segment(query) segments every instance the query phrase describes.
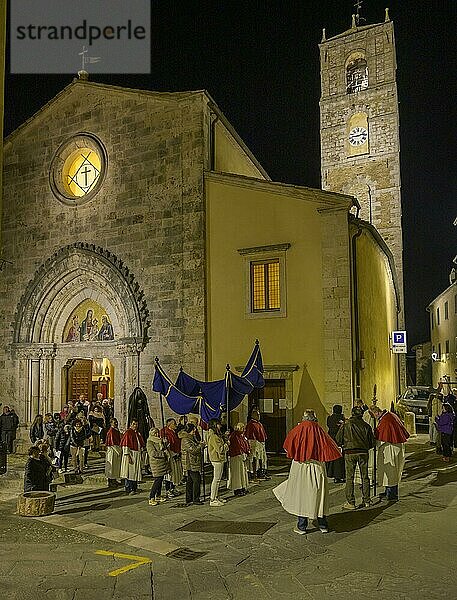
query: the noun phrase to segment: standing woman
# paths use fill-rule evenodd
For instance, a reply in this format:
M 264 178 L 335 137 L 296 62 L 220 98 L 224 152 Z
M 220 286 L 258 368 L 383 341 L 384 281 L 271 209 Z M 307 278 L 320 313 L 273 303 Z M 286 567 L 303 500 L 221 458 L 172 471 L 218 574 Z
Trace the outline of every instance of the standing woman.
M 54 420 L 52 413 L 46 413 L 43 420 L 44 426 L 44 432 L 49 446 L 52 453 L 55 449 L 55 441 L 57 433 L 57 427 Z
M 327 419 L 328 432 L 331 438 L 336 441 L 336 436 L 341 426 L 345 420 L 342 407 L 341 405 L 333 405 L 333 412 Z M 328 477 L 333 478 L 335 483 L 343 483 L 345 480 L 345 460 L 343 456 L 330 462 L 326 463 Z
M 105 423 L 103 412 L 101 407 L 96 405 L 93 409 L 88 416 L 92 440 L 92 452 L 99 452 L 101 444 L 101 436 Z
M 235 496 L 244 496 L 247 492 L 248 483 L 247 460 L 250 450 L 250 445 L 244 434 L 245 427 L 243 423 L 238 423 L 229 437 L 229 477 L 227 487 L 233 490 Z
M 218 507 L 224 505 L 225 501 L 218 498 L 218 492 L 228 449 L 228 445 L 221 433 L 221 424 L 219 419 L 211 419 L 209 423 L 207 442 L 209 459 L 213 467 L 213 479 L 211 484 L 210 499 L 210 507 Z
M 105 443 L 106 447 L 105 472 L 108 482 L 108 488 L 120 486 L 117 480 L 120 476 L 120 472 L 122 453 L 120 444 L 121 442 L 121 435 L 118 426 L 118 420 L 113 418 L 110 422 L 111 426 L 106 433 Z
M 82 420 L 76 419 L 70 430 L 70 450 L 72 458 L 74 471 L 77 473 L 83 472 L 84 470 L 85 451 L 86 431 Z
M 35 418 L 30 429 L 30 439 L 33 445 L 39 440 L 44 439 L 43 416 L 39 413 Z
M 168 442 L 166 438 L 161 438 L 159 432 L 158 428 L 153 427 L 149 432 L 149 436 L 147 442 L 146 447 L 149 459 L 149 463 L 152 474 L 154 478 L 149 497 L 149 506 L 156 506 L 159 502 L 163 502 L 167 499 L 162 495 L 162 486 L 165 482 L 166 491 L 169 492 L 171 483 L 165 480 L 164 483 L 164 478 L 170 471 L 168 448 Z
M 442 407 L 442 413 L 436 417 L 435 421 L 437 429 L 440 434 L 442 457 L 443 461 L 449 462 L 452 455 L 453 435 L 455 416 L 452 407 L 449 403 L 444 403 Z

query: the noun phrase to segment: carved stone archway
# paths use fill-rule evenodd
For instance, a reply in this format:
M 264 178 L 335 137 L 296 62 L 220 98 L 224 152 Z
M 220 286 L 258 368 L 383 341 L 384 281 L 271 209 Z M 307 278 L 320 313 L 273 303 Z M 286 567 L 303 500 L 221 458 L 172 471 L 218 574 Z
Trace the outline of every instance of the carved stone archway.
M 15 316 L 12 350 L 20 388 L 20 398 L 29 422 L 37 412 L 52 412 L 60 409 L 62 395 L 61 384 L 61 371 L 69 358 L 85 358 L 92 359 L 102 354 L 114 364 L 117 375 L 115 382 L 115 397 L 120 410 L 119 419 L 124 423 L 126 416 L 126 401 L 133 387 L 138 385 L 140 355 L 148 341 L 149 315 L 143 291 L 126 265 L 109 251 L 94 245 L 79 242 L 62 248 L 46 261 L 37 271 L 18 304 Z M 83 300 L 93 300 L 104 307 L 115 332 L 115 340 L 103 341 L 68 343 L 62 343 L 64 327 L 73 311 Z

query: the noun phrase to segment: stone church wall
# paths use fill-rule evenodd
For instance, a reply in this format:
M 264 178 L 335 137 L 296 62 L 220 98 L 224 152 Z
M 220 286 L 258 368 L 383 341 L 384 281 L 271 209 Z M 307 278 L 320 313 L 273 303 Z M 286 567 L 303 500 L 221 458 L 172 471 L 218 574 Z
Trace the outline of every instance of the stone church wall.
M 11 353 L 15 316 L 21 312 L 20 300 L 39 267 L 59 249 L 77 242 L 85 242 L 108 251 L 125 264 L 143 292 L 150 318 L 149 341 L 141 355 L 140 383 L 150 399 L 154 356 L 158 355 L 165 368 L 174 376 L 181 363 L 197 376 L 204 376 L 205 354 L 204 256 L 204 215 L 202 174 L 204 167 L 204 101 L 201 93 L 169 95 L 118 90 L 91 83 L 75 82 L 24 126 L 8 139 L 5 146 L 4 175 L 3 256 L 13 263 L 3 271 L 0 286 L 0 380 L 2 384 L 2 402 L 8 401 L 24 414 L 18 379 L 22 376 Z M 49 170 L 54 153 L 63 142 L 82 131 L 94 134 L 106 148 L 108 159 L 106 177 L 98 194 L 81 206 L 65 206 L 53 195 L 49 182 Z M 128 374 L 123 393 L 128 397 L 137 382 L 134 368 Z M 53 398 L 54 407 L 61 399 Z M 86 290 L 90 296 L 90 280 Z

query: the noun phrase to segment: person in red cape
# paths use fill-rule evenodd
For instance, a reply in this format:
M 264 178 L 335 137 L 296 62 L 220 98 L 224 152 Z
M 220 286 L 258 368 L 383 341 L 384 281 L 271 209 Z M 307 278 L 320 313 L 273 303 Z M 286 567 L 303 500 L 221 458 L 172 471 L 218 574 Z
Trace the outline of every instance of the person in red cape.
M 258 410 L 254 409 L 251 414 L 251 418 L 248 422 L 245 429 L 245 435 L 249 442 L 250 446 L 250 468 L 253 478 L 257 478 L 263 480 L 269 479 L 266 469 L 267 467 L 267 458 L 265 444 L 267 436 L 264 426 L 260 421 L 260 414 Z
M 141 451 L 145 444 L 142 436 L 138 430 L 138 421 L 132 420 L 129 427 L 122 437 L 120 443 L 122 450 L 121 472 L 120 474 L 121 478 L 125 479 L 125 492 L 131 494 L 135 494 L 139 491 L 137 485 L 142 479 L 142 474 L 141 469 L 142 465 L 141 456 Z
M 374 405 L 369 408 L 371 414 L 377 422 L 377 426 L 375 430 L 375 437 L 377 441 L 377 479 L 378 485 L 385 486 L 385 491 L 379 495 L 381 500 L 398 501 L 398 487 L 400 482 L 405 461 L 405 443 L 410 436 L 399 417 L 393 413 Z
M 169 494 L 172 496 L 180 495 L 175 486 L 177 486 L 182 482 L 184 473 L 183 471 L 181 453 L 181 440 L 176 432 L 177 426 L 176 420 L 173 418 L 168 418 L 166 421 L 166 425 L 160 431 L 160 437 L 168 441 L 168 446 L 167 451 L 170 457 L 171 476 L 171 483 L 172 483 Z
M 328 533 L 328 526 L 327 515 L 329 506 L 328 485 L 325 463 L 340 458 L 342 454 L 334 441 L 317 422 L 317 419 L 313 410 L 308 409 L 304 413 L 302 422 L 290 431 L 285 439 L 284 446 L 288 456 L 292 461 L 288 479 L 275 488 L 273 492 L 286 511 L 299 517 L 294 532 L 298 534 L 306 534 L 309 520 L 317 518 L 319 529 L 324 533 Z
M 243 423 L 238 423 L 229 436 L 229 476 L 227 484 L 228 488 L 233 490 L 235 496 L 242 496 L 246 495 L 248 486 L 247 461 L 250 451 L 250 445 L 244 433 L 245 427 Z
M 121 460 L 122 456 L 121 443 L 121 434 L 118 428 L 118 420 L 113 418 L 110 422 L 110 427 L 106 433 L 105 442 L 106 449 L 105 466 L 105 474 L 107 478 L 109 488 L 116 487 L 120 485 L 117 480 L 120 476 Z

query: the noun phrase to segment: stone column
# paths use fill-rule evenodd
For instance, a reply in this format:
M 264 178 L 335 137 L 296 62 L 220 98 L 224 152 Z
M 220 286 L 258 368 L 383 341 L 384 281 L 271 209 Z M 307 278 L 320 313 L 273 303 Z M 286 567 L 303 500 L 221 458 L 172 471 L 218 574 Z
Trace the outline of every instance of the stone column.
M 40 404 L 43 404 L 41 409 L 43 412 L 50 412 L 52 413 L 58 410 L 60 411 L 60 406 L 54 396 L 54 372 L 56 353 L 56 348 L 54 343 L 41 348 L 40 391 Z
M 29 404 L 31 408 L 31 421 L 40 411 L 40 396 L 41 392 L 40 385 L 41 383 L 40 378 L 41 356 L 38 351 L 38 356 L 34 356 L 30 361 L 31 368 L 30 369 L 30 393 Z
M 138 360 L 144 347 L 143 343 L 133 338 L 122 340 L 117 344 L 117 351 L 120 358 L 119 361 L 115 361 L 115 401 L 118 419 L 121 427 L 126 427 L 128 415 L 128 399 L 135 387 L 140 386 L 140 382 L 138 378 Z

